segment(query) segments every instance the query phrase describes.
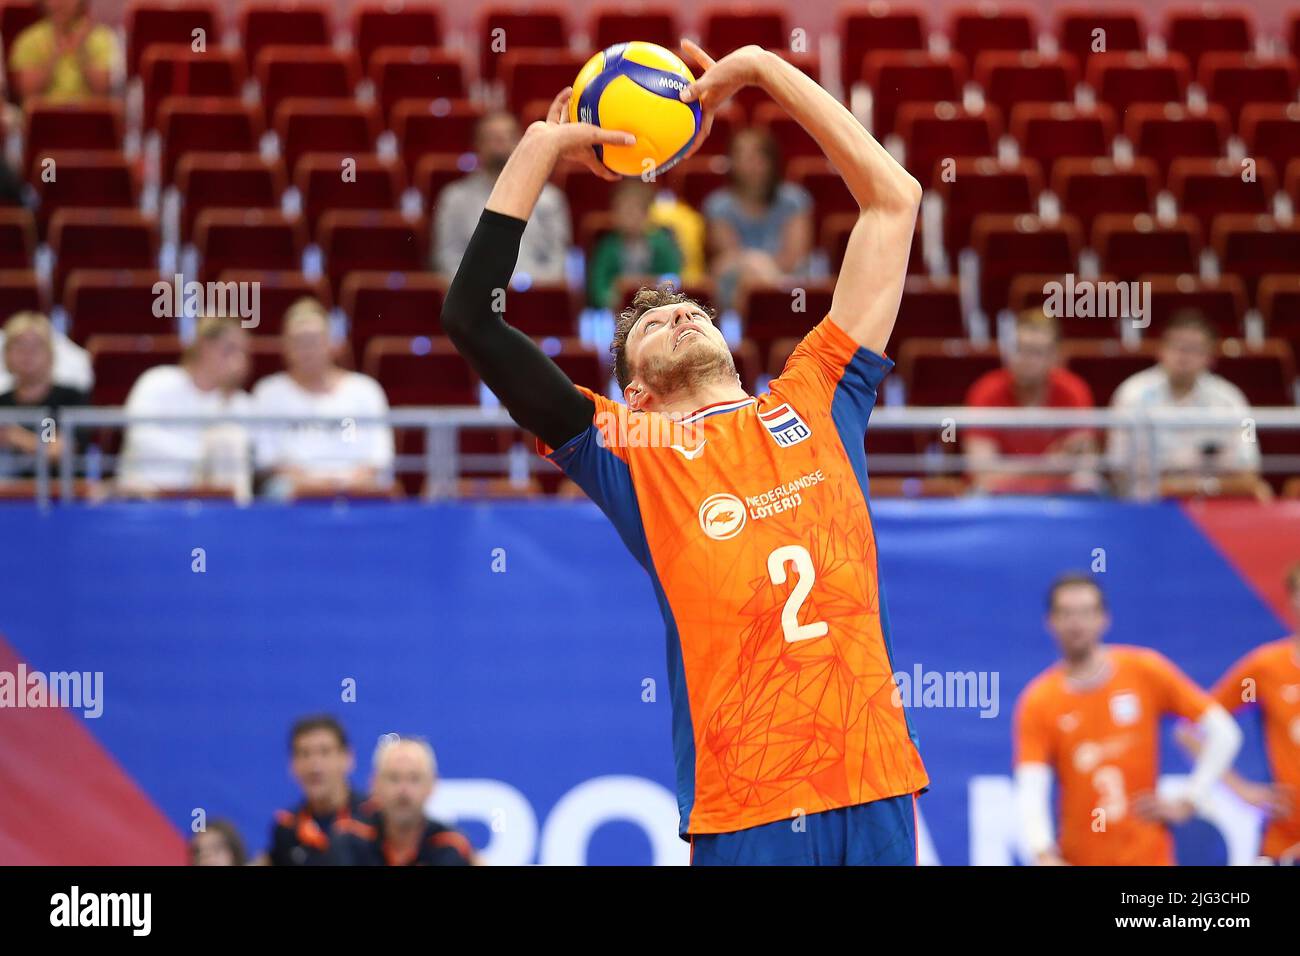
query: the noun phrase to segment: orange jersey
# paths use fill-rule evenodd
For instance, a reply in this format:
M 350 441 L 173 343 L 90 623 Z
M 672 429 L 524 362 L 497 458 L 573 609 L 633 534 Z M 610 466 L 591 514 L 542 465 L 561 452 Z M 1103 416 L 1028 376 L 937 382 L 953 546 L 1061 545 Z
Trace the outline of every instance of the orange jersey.
M 1163 824 L 1139 819 L 1132 811 L 1133 798 L 1155 792 L 1158 772 L 1160 720 L 1166 713 L 1198 720 L 1213 701 L 1164 656 L 1150 649 L 1115 645 L 1106 649 L 1109 673 L 1101 683 L 1084 690 L 1073 685 L 1059 664 L 1037 676 L 1019 697 L 1015 720 L 1015 764 L 1045 763 L 1054 770 L 1058 784 L 1058 843 L 1064 860 L 1075 865 L 1173 865 L 1173 840 Z
M 1261 845 L 1261 854 L 1276 858 L 1288 852 L 1300 853 L 1300 652 L 1294 638 L 1285 638 L 1259 647 L 1234 664 L 1213 688 L 1211 696 L 1231 712 L 1250 704 L 1258 704 L 1261 715 L 1266 749 L 1274 783 L 1291 791 L 1291 811 L 1287 816 L 1270 818 Z
M 895 703 L 887 611 L 879 590 L 875 535 L 867 501 L 865 431 L 880 380 L 894 365 L 889 359 L 859 346 L 827 318 L 806 335 L 766 394 L 710 406 L 676 422 L 654 412 L 638 412 L 584 389 L 596 406 L 592 427 L 548 455 L 609 515 L 629 549 L 650 575 L 666 626 L 681 833 L 731 832 L 774 821 L 920 791 L 928 782 L 905 711 Z

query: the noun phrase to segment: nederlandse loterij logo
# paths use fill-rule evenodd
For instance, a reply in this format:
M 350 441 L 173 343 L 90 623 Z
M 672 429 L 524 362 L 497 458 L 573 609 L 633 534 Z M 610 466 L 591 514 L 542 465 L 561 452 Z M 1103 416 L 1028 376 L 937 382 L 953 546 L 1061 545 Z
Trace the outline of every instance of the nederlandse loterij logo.
M 719 493 L 710 496 L 701 504 L 698 515 L 701 528 L 708 537 L 715 540 L 726 540 L 737 535 L 746 523 L 746 509 L 744 503 L 736 496 L 726 493 Z
M 0 709 L 53 708 L 81 709 L 85 718 L 99 718 L 103 711 L 103 672 L 51 672 L 29 671 L 24 663 L 20 663 L 16 672 L 0 671 Z

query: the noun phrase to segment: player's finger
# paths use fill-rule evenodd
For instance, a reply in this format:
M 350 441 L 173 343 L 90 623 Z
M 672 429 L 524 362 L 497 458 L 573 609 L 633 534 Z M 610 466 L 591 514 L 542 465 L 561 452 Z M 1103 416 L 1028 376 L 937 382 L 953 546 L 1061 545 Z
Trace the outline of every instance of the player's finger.
M 569 99 L 572 93 L 572 86 L 567 86 L 560 91 L 553 100 L 548 111 L 547 120 L 548 123 L 557 124 L 563 122 L 564 118 L 567 113 L 567 107 Z
M 594 152 L 586 152 L 577 160 L 596 175 L 605 180 L 611 182 L 617 182 L 622 178 L 605 166 L 596 158 Z
M 706 72 L 714 66 L 716 61 L 697 44 L 687 38 L 683 38 L 681 42 L 682 49 L 690 55 L 693 60 Z
M 584 134 L 585 141 L 592 144 L 600 143 L 601 144 L 629 146 L 636 144 L 636 136 L 629 132 L 614 130 L 607 130 L 590 124 Z

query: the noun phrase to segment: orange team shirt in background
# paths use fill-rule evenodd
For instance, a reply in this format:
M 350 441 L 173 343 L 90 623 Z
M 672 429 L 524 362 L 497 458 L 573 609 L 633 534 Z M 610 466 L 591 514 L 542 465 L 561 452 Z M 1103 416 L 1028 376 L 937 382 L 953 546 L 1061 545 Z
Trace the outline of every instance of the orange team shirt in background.
M 1260 850 L 1263 855 L 1276 858 L 1288 853 L 1300 855 L 1300 657 L 1295 638 L 1288 637 L 1259 647 L 1234 664 L 1213 688 L 1211 696 L 1231 712 L 1256 702 L 1262 718 L 1264 739 L 1273 781 L 1278 786 L 1290 790 L 1291 810 L 1286 817 L 1272 817 L 1267 823 Z
M 862 347 L 826 317 L 804 338 L 767 394 L 708 406 L 676 422 L 658 413 L 640 412 L 581 388 L 596 403 L 592 426 L 555 451 L 537 444 L 610 518 L 630 551 L 650 576 L 665 624 L 681 834 L 731 832 L 775 821 L 920 791 L 928 784 L 907 714 L 895 703 L 888 614 L 879 586 L 875 535 L 867 500 L 865 431 L 880 381 L 894 362 Z
M 1133 798 L 1155 791 L 1159 766 L 1160 722 L 1163 715 L 1174 715 L 1197 721 L 1212 704 L 1211 698 L 1162 655 L 1151 649 L 1119 645 L 1106 648 L 1109 673 L 1101 684 L 1078 690 L 1058 663 L 1035 678 L 1020 696 L 1015 716 L 1015 764 L 1046 763 L 1057 777 L 1058 802 L 1057 839 L 1063 859 L 1074 865 L 1174 865 L 1172 838 L 1164 824 L 1140 819 L 1132 811 Z

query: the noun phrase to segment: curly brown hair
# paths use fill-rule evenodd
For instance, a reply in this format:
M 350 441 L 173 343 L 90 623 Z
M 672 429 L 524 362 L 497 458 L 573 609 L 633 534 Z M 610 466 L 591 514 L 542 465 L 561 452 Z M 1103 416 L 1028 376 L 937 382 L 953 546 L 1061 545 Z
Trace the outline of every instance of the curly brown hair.
M 633 377 L 627 361 L 626 350 L 627 339 L 636 322 L 648 311 L 665 306 L 689 303 L 696 305 L 704 311 L 712 321 L 717 313 L 711 306 L 702 305 L 667 282 L 655 288 L 644 287 L 637 291 L 628 307 L 619 314 L 610 348 L 614 361 L 614 373 L 620 389 L 625 389 Z

